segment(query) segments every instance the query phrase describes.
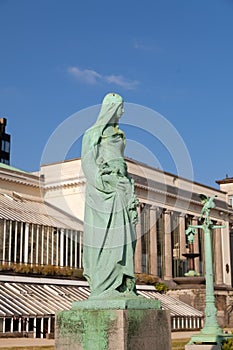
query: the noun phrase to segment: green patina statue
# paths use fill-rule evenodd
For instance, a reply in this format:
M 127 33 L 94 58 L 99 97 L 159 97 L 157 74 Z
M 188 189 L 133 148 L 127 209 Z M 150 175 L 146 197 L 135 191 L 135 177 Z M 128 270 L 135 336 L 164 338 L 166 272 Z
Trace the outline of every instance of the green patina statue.
M 82 145 L 82 166 L 86 179 L 85 209 L 84 222 L 84 238 L 83 257 L 84 275 L 90 286 L 91 293 L 89 298 L 110 298 L 130 296 L 136 296 L 134 269 L 134 255 L 136 239 L 135 228 L 137 221 L 137 209 L 138 201 L 134 193 L 134 182 L 129 176 L 124 158 L 125 138 L 124 132 L 119 129 L 118 122 L 124 111 L 122 97 L 115 93 L 105 95 L 99 115 L 95 124 L 85 132 Z
M 232 338 L 232 334 L 225 334 L 218 324 L 217 315 L 217 309 L 215 305 L 214 284 L 213 262 L 212 255 L 212 246 L 211 237 L 213 233 L 213 230 L 220 228 L 224 228 L 226 225 L 214 225 L 210 218 L 210 211 L 216 207 L 214 200 L 216 195 L 209 197 L 203 194 L 200 194 L 201 203 L 203 204 L 200 219 L 203 219 L 203 223 L 200 225 L 190 225 L 186 232 L 189 236 L 191 233 L 191 240 L 195 234 L 197 229 L 202 229 L 204 232 L 205 254 L 205 268 L 206 290 L 205 320 L 204 326 L 199 333 L 194 335 L 190 340 L 189 344 L 217 344 L 220 346 L 227 338 Z

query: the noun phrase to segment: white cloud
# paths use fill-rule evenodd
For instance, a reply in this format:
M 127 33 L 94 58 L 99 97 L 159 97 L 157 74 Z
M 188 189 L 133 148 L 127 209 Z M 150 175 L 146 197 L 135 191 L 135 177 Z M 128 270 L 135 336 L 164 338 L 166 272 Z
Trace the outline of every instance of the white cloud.
M 88 84 L 93 85 L 101 82 L 104 83 L 113 84 L 121 87 L 128 90 L 136 88 L 136 87 L 139 83 L 138 81 L 134 80 L 128 80 L 124 77 L 121 75 L 102 75 L 99 73 L 93 70 L 87 69 L 81 69 L 77 67 L 68 67 L 68 72 L 72 75 L 78 80 Z
M 97 71 L 86 69 L 82 70 L 77 67 L 69 67 L 68 70 L 69 74 L 70 73 L 79 80 L 80 80 L 87 83 L 92 85 L 95 84 L 102 78 L 101 75 L 96 72 Z
M 153 43 L 146 43 L 142 41 L 138 40 L 135 40 L 133 45 L 134 49 L 138 50 L 147 51 L 154 51 L 158 53 L 160 53 L 162 51 L 160 47 Z
M 119 86 L 129 90 L 132 89 L 136 88 L 136 87 L 139 83 L 139 82 L 135 80 L 133 81 L 126 80 L 122 75 L 108 75 L 110 76 L 105 76 L 105 80 L 110 84 L 112 83 Z

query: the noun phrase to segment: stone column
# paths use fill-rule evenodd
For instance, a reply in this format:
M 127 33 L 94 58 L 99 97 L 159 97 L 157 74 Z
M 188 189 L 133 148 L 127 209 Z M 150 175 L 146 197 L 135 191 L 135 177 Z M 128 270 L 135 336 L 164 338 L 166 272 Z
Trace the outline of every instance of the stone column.
M 179 232 L 180 250 L 180 259 L 184 260 L 186 258 L 182 255 L 185 253 L 186 253 L 186 242 L 185 225 L 185 214 L 183 213 L 182 212 L 179 216 Z
M 165 249 L 165 254 L 164 273 L 164 278 L 165 280 L 169 280 L 172 279 L 172 258 L 171 239 L 171 213 L 169 210 L 165 210 L 167 211 L 164 211 L 164 225 L 165 235 L 164 239 Z
M 197 232 L 194 236 L 194 253 L 200 253 L 199 249 L 198 234 L 198 230 L 197 228 Z M 194 259 L 194 268 L 197 273 L 200 273 L 200 258 L 199 256 Z M 198 226 L 198 219 L 196 216 L 192 218 L 192 225 L 196 226 L 197 224 Z
M 221 239 L 222 229 L 220 228 L 218 228 L 214 230 L 212 234 L 214 234 L 214 238 L 215 246 L 214 244 L 215 249 L 214 254 L 215 274 L 215 282 L 218 286 L 219 285 L 223 284 L 223 273 L 222 254 L 222 248 Z M 216 226 L 221 226 L 222 223 L 218 222 L 217 222 Z
M 141 208 L 140 206 L 137 208 L 138 212 L 138 223 L 136 226 L 136 231 L 137 239 L 135 252 L 134 263 L 135 269 L 135 273 L 141 273 L 142 271 L 142 253 L 141 236 L 142 235 L 141 228 L 141 218 L 140 216 Z
M 157 266 L 157 226 L 156 228 L 157 217 L 156 213 L 157 213 L 156 209 L 153 205 L 150 209 L 150 222 L 149 241 L 149 273 L 153 275 L 158 275 Z

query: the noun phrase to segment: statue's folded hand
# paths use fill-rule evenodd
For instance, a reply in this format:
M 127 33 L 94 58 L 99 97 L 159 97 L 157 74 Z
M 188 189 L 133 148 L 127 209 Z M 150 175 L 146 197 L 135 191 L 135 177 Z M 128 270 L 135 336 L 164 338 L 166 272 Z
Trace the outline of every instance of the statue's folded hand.
M 119 177 L 118 180 L 117 185 L 117 189 L 123 190 L 127 190 L 125 191 L 130 190 L 131 192 L 131 185 L 129 179 L 126 177 Z
M 118 177 L 114 174 L 105 174 L 101 176 L 102 178 L 103 184 L 104 182 L 105 187 L 109 185 L 114 188 L 118 187 L 117 186 L 118 181 Z
M 113 188 L 117 190 L 121 190 L 128 191 L 130 190 L 131 186 L 130 180 L 126 177 L 122 177 L 117 175 L 117 174 L 112 173 L 110 174 L 106 174 L 102 175 L 102 180 L 105 185 L 109 185 Z

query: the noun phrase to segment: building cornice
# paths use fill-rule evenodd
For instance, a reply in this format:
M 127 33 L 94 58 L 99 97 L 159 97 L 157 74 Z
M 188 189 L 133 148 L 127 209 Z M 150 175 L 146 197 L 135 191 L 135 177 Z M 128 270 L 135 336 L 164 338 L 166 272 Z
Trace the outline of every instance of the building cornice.
M 38 176 L 30 174 L 22 173 L 15 171 L 14 171 L 3 169 L 0 168 L 0 180 L 21 184 L 38 188 L 42 186 L 43 180 L 41 180 Z
M 220 185 L 222 184 L 226 184 L 233 183 L 233 178 L 232 177 L 230 178 L 227 177 L 227 178 L 220 180 L 216 180 L 216 183 Z
M 226 192 L 216 188 L 188 179 L 183 177 L 154 167 L 142 162 L 137 161 L 133 159 L 125 157 L 125 159 L 127 162 L 128 163 L 137 164 L 135 165 L 140 165 L 143 167 L 159 173 L 167 176 L 174 179 L 178 179 L 183 181 L 192 185 L 195 185 L 207 188 L 216 192 L 223 193 L 221 194 L 226 193 Z M 233 178 L 231 178 L 231 182 L 233 182 Z M 218 183 L 217 180 L 216 183 Z
M 73 178 L 65 181 L 59 182 L 53 182 L 44 184 L 43 188 L 46 190 L 49 189 L 56 190 L 54 189 L 69 188 L 78 186 L 83 185 L 87 182 L 86 181 L 84 177 L 81 178 L 77 179 L 76 177 L 75 179 Z
M 200 203 L 199 193 L 197 193 L 181 189 L 174 186 L 168 185 L 161 183 L 159 183 L 153 180 L 149 179 L 150 187 L 147 183 L 143 184 L 139 182 L 145 182 L 145 179 L 141 177 L 130 174 L 135 181 L 135 188 L 143 189 L 146 193 L 151 192 L 159 194 L 164 196 L 165 197 L 169 197 L 179 201 L 181 201 L 192 204 L 201 208 L 202 206 L 201 201 Z M 215 200 L 216 206 L 215 210 L 220 211 L 228 215 L 233 215 L 233 209 L 228 207 L 225 201 L 218 199 Z M 153 185 L 155 186 L 150 186 Z

